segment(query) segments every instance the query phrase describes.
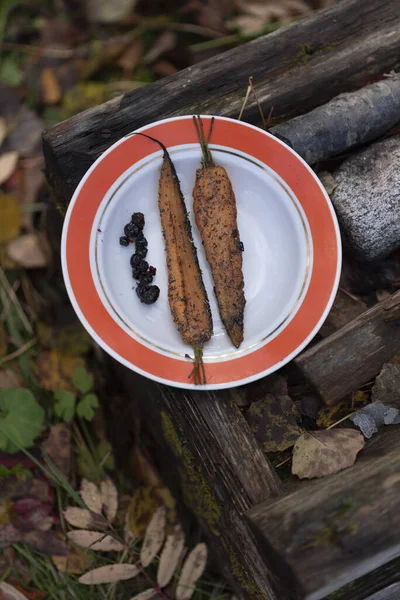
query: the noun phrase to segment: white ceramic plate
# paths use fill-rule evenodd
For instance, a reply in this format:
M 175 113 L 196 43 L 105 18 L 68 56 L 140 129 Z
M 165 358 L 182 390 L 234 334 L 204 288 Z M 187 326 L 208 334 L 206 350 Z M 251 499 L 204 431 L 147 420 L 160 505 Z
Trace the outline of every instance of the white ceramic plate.
M 315 174 L 293 151 L 274 137 L 255 127 L 231 119 L 216 118 L 210 146 L 215 162 L 227 168 L 236 195 L 240 236 L 244 245 L 243 264 L 246 302 L 244 324 L 244 340 L 239 350 L 233 346 L 222 325 L 213 291 L 213 282 L 192 214 L 191 219 L 194 239 L 213 315 L 214 335 L 203 351 L 207 382 L 202 388 L 215 389 L 243 384 L 272 372 L 293 358 L 313 337 L 325 319 L 336 293 L 341 263 L 341 249 L 338 225 L 329 199 Z M 153 379 L 180 387 L 195 387 L 188 378 L 192 363 L 184 356 L 191 353 L 191 348 L 183 343 L 171 317 L 167 297 L 167 275 L 164 246 L 157 203 L 157 192 L 162 153 L 155 143 L 140 136 L 131 135 L 122 139 L 101 156 L 83 178 L 70 204 L 63 231 L 62 256 L 65 281 L 74 308 L 89 332 L 104 349 L 127 366 Z M 188 116 L 156 122 L 140 130 L 162 141 L 168 148 L 178 174 L 188 211 L 192 210 L 192 194 L 196 169 L 200 166 L 201 154 L 192 117 Z M 158 268 L 155 280 L 161 291 L 158 301 L 150 307 L 141 303 L 136 295 L 129 262 L 134 247 L 123 247 L 118 243 L 124 226 L 136 211 L 145 213 L 146 223 L 144 232 L 149 242 L 148 263 Z M 210 117 L 203 117 L 206 130 Z

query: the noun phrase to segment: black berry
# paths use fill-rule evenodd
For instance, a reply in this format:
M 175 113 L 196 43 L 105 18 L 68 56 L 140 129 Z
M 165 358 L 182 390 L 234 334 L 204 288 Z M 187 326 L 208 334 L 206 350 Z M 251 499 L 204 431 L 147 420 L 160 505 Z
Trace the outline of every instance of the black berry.
M 130 264 L 133 268 L 137 267 L 141 264 L 142 260 L 142 257 L 136 253 L 132 255 L 130 259 Z
M 142 274 L 146 274 L 149 266 L 147 261 L 143 260 L 142 261 L 138 267 L 140 271 Z
M 144 228 L 145 223 L 145 219 L 143 213 L 137 212 L 132 215 L 131 222 L 134 224 L 141 230 Z
M 149 266 L 148 271 L 150 275 L 155 276 L 156 274 L 156 268 L 152 266 Z
M 136 225 L 132 223 L 129 223 L 125 225 L 124 230 L 125 236 L 126 236 L 131 239 L 136 239 L 139 233 L 139 229 Z
M 139 249 L 136 245 L 136 254 L 142 258 L 142 259 L 146 258 L 148 250 L 147 247 L 141 246 L 139 246 Z
M 139 231 L 139 232 L 136 238 L 136 243 L 141 245 L 148 246 L 148 242 L 144 235 L 142 231 Z
M 146 285 L 144 286 L 139 286 L 136 288 L 136 292 L 141 301 L 146 304 L 153 304 L 158 299 L 160 291 L 158 286 L 152 285 Z
M 139 279 L 141 275 L 141 271 L 140 271 L 139 267 L 134 267 L 132 270 L 132 275 L 134 279 Z
M 239 245 L 239 249 L 242 253 L 244 250 L 244 245 L 240 240 Z
M 139 284 L 140 286 L 144 286 L 152 283 L 153 280 L 153 276 L 151 274 L 147 273 L 145 274 L 141 274 L 139 278 Z
M 120 245 L 125 247 L 129 245 L 129 238 L 125 236 L 121 236 L 119 240 Z

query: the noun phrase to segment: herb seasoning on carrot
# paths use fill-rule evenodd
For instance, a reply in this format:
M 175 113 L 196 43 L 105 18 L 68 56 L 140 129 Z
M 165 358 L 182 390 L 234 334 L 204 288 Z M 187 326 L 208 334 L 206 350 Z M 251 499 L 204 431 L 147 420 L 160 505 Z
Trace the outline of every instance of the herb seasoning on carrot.
M 197 169 L 195 184 L 193 191 L 193 209 L 196 223 L 202 239 L 207 260 L 210 266 L 214 282 L 214 289 L 222 321 L 233 344 L 238 348 L 243 340 L 243 324 L 245 303 L 243 274 L 242 269 L 242 257 L 243 245 L 240 240 L 237 222 L 237 214 L 236 199 L 230 179 L 224 167 L 215 165 L 208 145 L 210 140 L 214 119 L 211 120 L 210 130 L 207 141 L 205 138 L 203 124 L 201 117 L 193 117 L 202 152 L 202 167 Z

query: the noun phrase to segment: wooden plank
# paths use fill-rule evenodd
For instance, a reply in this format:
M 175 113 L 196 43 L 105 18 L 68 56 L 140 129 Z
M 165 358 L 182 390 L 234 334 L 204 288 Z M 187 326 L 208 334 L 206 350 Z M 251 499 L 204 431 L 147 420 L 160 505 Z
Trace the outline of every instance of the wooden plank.
M 380 438 L 380 443 L 375 444 L 349 469 L 329 477 L 304 483 L 287 495 L 275 501 L 264 502 L 245 514 L 259 535 L 263 536 L 271 548 L 271 554 L 285 561 L 294 574 L 305 600 L 318 600 L 400 555 L 400 430 L 397 425 L 385 431 Z M 380 456 L 384 447 L 386 454 Z
M 261 558 L 256 540 L 242 516 L 245 511 L 266 498 L 276 497 L 280 488 L 280 483 L 275 472 L 259 448 L 240 410 L 228 392 L 213 393 L 182 390 L 157 384 L 138 375 L 113 362 L 116 377 L 129 392 L 126 402 L 131 403 L 138 399 L 132 411 L 136 419 L 139 412 L 142 429 L 146 429 L 151 439 L 149 451 L 166 483 L 199 519 L 210 542 L 210 548 L 218 560 L 225 575 L 243 598 L 251 600 L 287 600 L 293 596 L 280 584 Z M 126 430 L 129 423 L 125 412 L 119 417 L 114 418 L 112 429 L 117 432 Z
M 379 372 L 383 364 L 400 352 L 400 329 L 399 325 L 400 311 L 400 291 L 360 315 L 338 331 L 324 340 L 314 345 L 296 358 L 294 362 L 306 377 L 315 387 L 327 404 L 333 404 L 337 402 L 347 394 L 355 390 L 375 377 Z
M 198 113 L 237 117 L 243 102 L 249 75 L 253 76 L 258 95 L 266 112 L 273 106 L 275 122 L 304 113 L 326 102 L 341 92 L 355 90 L 394 68 L 399 63 L 400 35 L 400 13 L 397 0 L 344 0 L 331 8 L 317 12 L 271 34 L 182 71 L 171 77 L 130 92 L 119 98 L 75 116 L 44 133 L 44 150 L 47 166 L 47 174 L 60 199 L 68 200 L 85 172 L 97 157 L 112 144 L 126 134 L 155 120 L 171 116 Z M 251 98 L 244 114 L 244 120 L 255 123 L 259 120 L 257 107 Z

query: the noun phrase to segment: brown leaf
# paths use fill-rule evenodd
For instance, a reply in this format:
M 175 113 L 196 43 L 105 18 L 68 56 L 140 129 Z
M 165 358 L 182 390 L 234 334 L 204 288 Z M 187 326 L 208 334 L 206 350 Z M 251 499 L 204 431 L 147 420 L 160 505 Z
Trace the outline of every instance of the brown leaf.
M 294 445 L 295 442 L 303 430 L 298 424 L 299 415 L 296 407 L 288 395 L 275 397 L 273 394 L 267 394 L 264 399 L 252 403 L 245 415 L 250 427 L 258 441 L 261 443 L 265 452 L 275 452 L 282 451 Z
M 0 208 L 1 212 L 0 225 L 0 244 L 7 242 L 19 234 L 20 227 L 20 211 L 18 203 L 13 196 L 9 195 L 0 194 Z M 1 156 L 0 158 L 0 178 L 1 176 Z
M 85 530 L 75 530 L 67 533 L 67 536 L 70 541 L 84 548 L 96 551 L 121 551 L 124 547 L 120 542 L 113 537 L 100 532 Z
M 9 258 L 24 268 L 42 268 L 48 266 L 50 259 L 50 252 L 48 244 L 44 236 L 37 233 L 29 233 L 10 240 L 7 246 L 7 253 Z
M 176 600 L 189 600 L 194 592 L 195 590 L 196 583 L 203 573 L 206 566 L 208 553 L 206 544 L 202 543 L 198 543 L 189 554 L 183 566 L 176 590 Z
M 0 155 L 0 185 L 4 184 L 10 177 L 14 172 L 17 166 L 18 160 L 18 156 L 19 158 L 18 152 L 14 151 L 10 151 Z
M 52 531 L 43 532 L 41 531 L 31 531 L 25 533 L 19 541 L 30 546 L 40 552 L 51 555 L 67 555 L 67 545 L 65 541 L 61 539 Z
M 19 387 L 24 387 L 24 382 L 20 375 L 13 370 L 5 368 L 0 368 L 0 390 L 3 389 Z
M 61 99 L 62 94 L 60 84 L 56 75 L 52 68 L 48 67 L 44 68 L 40 75 L 40 81 L 42 93 L 42 99 L 45 104 L 49 105 L 58 103 Z
M 101 514 L 102 510 L 102 503 L 101 494 L 98 488 L 95 484 L 91 482 L 86 479 L 82 479 L 80 493 L 83 500 L 88 508 L 92 511 L 97 514 Z
M 340 471 L 354 464 L 357 454 L 365 445 L 364 439 L 360 432 L 350 429 L 332 429 L 323 431 L 307 432 L 300 436 L 295 445 L 293 450 L 292 473 L 296 475 L 300 478 L 310 478 L 326 476 Z
M 118 510 L 118 492 L 114 484 L 110 478 L 108 478 L 101 482 L 100 490 L 101 492 L 101 501 L 104 508 L 104 511 L 109 522 L 113 523 L 116 517 Z
M 7 132 L 8 130 L 6 122 L 4 118 L 0 117 L 0 146 L 1 146 L 7 135 Z
M 65 423 L 58 423 L 52 426 L 48 438 L 42 443 L 42 448 L 50 457 L 55 464 L 66 478 L 69 479 L 71 467 L 72 450 L 71 449 L 71 431 L 69 426 Z
M 88 585 L 110 583 L 116 582 L 133 578 L 141 572 L 136 566 L 127 564 L 115 564 L 101 567 L 88 572 L 80 577 L 78 581 L 83 584 Z
M 151 588 L 141 592 L 130 599 L 131 600 L 150 600 L 158 595 L 157 591 L 153 588 Z
M 173 533 L 167 537 L 160 559 L 157 576 L 157 584 L 162 588 L 168 584 L 173 576 L 178 565 L 182 550 L 183 550 L 185 539 L 183 531 L 180 525 L 176 525 Z
M 175 48 L 177 43 L 177 38 L 176 34 L 170 31 L 164 31 L 158 38 L 153 46 L 144 58 L 145 62 L 150 63 L 156 60 L 165 53 L 169 52 Z
M 51 556 L 52 560 L 58 570 L 64 573 L 79 575 L 83 573 L 90 565 L 90 561 L 87 555 L 83 549 L 77 546 L 69 546 L 66 556 Z
M 372 397 L 373 401 L 380 401 L 383 403 L 400 409 L 400 364 L 384 364 L 379 375 L 378 375 L 372 388 Z
M 338 421 L 345 416 L 351 413 L 352 411 L 347 402 L 342 402 L 338 404 L 331 407 L 327 406 L 320 409 L 316 422 L 317 426 L 322 429 L 326 429 Z
M 131 74 L 138 64 L 143 54 L 143 45 L 141 39 L 135 39 L 124 51 L 117 61 L 118 66 L 119 66 L 124 70 L 126 75 Z
M 161 548 L 165 537 L 166 517 L 166 510 L 164 506 L 160 506 L 156 511 L 147 528 L 140 554 L 140 559 L 144 568 L 149 566 Z
M 85 366 L 84 360 L 78 356 L 72 356 L 55 351 L 47 352 L 43 351 L 38 354 L 36 362 L 37 366 L 39 380 L 42 387 L 47 390 L 55 392 L 61 389 L 66 389 L 74 392 L 75 389 L 71 381 L 74 374 L 79 366 Z
M 89 510 L 76 507 L 68 507 L 64 512 L 64 517 L 70 525 L 78 528 L 85 529 L 94 529 L 103 528 L 107 525 L 103 517 L 94 513 Z
M 278 3 L 274 0 L 236 0 L 237 8 L 243 13 L 228 23 L 230 29 L 239 29 L 243 35 L 253 35 L 261 32 L 265 25 L 274 21 L 285 21 L 297 16 L 305 14 L 310 11 L 310 7 L 306 3 L 301 0 L 282 0 Z

